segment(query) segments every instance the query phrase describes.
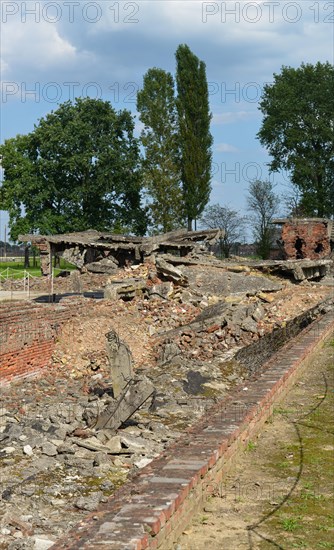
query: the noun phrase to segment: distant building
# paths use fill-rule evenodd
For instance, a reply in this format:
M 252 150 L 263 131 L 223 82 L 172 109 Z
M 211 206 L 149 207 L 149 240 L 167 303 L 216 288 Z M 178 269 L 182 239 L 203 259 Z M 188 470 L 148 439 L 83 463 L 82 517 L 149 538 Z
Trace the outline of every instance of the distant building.
M 308 259 L 315 260 L 328 257 L 332 252 L 334 244 L 334 225 L 333 220 L 318 218 L 287 218 L 285 219 L 274 219 L 271 223 L 281 226 L 281 235 L 279 240 L 277 241 L 281 252 L 281 259 Z
M 256 256 L 257 252 L 256 248 L 256 244 L 243 243 L 245 244 L 240 244 L 236 253 L 238 256 L 247 257 L 252 256 Z

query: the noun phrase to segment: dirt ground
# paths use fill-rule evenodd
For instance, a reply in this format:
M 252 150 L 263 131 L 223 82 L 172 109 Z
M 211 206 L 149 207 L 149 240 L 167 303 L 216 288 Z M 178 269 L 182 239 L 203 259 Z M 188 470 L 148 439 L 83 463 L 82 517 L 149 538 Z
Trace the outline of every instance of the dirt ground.
M 215 490 L 214 495 L 207 498 L 204 508 L 194 519 L 192 525 L 187 528 L 175 546 L 175 550 L 247 550 L 268 550 L 275 549 L 288 550 L 296 548 L 311 550 L 334 547 L 334 502 L 333 497 L 334 475 L 334 363 L 333 358 L 334 344 L 334 340 L 327 342 L 311 363 L 298 382 L 276 409 L 272 417 L 257 440 L 249 442 L 246 449 L 236 460 L 233 470 Z

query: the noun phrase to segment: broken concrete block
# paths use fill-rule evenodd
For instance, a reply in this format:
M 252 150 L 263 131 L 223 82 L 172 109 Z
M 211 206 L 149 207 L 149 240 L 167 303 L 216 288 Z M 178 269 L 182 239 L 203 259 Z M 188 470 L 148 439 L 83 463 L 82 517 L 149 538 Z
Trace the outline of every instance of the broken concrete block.
M 73 270 L 70 274 L 71 284 L 72 290 L 75 292 L 82 293 L 83 289 L 82 287 L 82 283 L 79 271 L 75 270 Z
M 232 264 L 230 265 L 226 265 L 225 268 L 227 271 L 231 271 L 236 273 L 240 273 L 245 272 L 249 273 L 251 270 L 249 266 Z
M 134 464 L 138 469 L 144 468 L 145 467 L 152 462 L 153 459 L 151 458 L 142 458 L 142 459 L 135 461 Z
M 128 434 L 122 434 L 121 438 L 121 443 L 127 448 L 133 451 L 134 452 L 142 451 L 148 448 L 150 444 L 147 440 L 141 437 L 132 436 Z
M 97 491 L 87 496 L 83 497 L 79 497 L 75 503 L 76 508 L 80 509 L 81 510 L 89 511 L 91 512 L 97 510 L 99 504 L 103 496 L 103 492 L 101 491 Z
M 253 319 L 257 322 L 264 318 L 264 314 L 265 316 L 265 311 L 263 307 L 259 304 L 258 304 L 256 308 L 253 312 L 252 315 Z
M 95 262 L 87 263 L 85 267 L 86 267 L 87 271 L 95 273 L 104 273 L 106 274 L 111 273 L 115 273 L 118 268 L 118 263 L 116 259 L 112 257 L 106 257 L 108 258 L 103 258 L 102 260 Z
M 48 537 L 43 535 L 33 536 L 34 545 L 33 548 L 35 550 L 47 550 L 55 544 L 55 540 L 52 539 L 52 540 Z
M 117 285 L 111 284 L 107 284 L 104 290 L 104 299 L 107 300 L 114 301 L 119 299 Z
M 106 445 L 103 445 L 95 436 L 84 440 L 79 440 L 75 441 L 76 445 L 80 447 L 82 447 L 91 451 L 109 453 L 111 453 L 111 449 Z
M 87 250 L 83 247 L 79 245 L 75 246 L 68 246 L 65 250 L 58 254 L 62 256 L 62 258 L 70 263 L 80 269 L 84 266 L 85 262 L 85 259 Z
M 181 353 L 181 351 L 179 347 L 175 343 L 171 342 L 167 342 L 164 346 L 162 352 L 159 363 L 162 365 L 170 361 L 175 357 Z
M 164 299 L 168 299 L 172 296 L 174 288 L 172 282 L 168 281 L 163 283 L 153 285 L 150 289 L 149 291 L 149 295 L 150 299 L 154 299 L 159 298 Z
M 106 334 L 107 342 L 107 354 L 110 366 L 114 397 L 118 398 L 127 384 L 133 377 L 133 360 L 131 352 L 126 343 L 120 340 L 117 334 L 113 329 L 110 332 Z
M 261 300 L 265 302 L 270 303 L 274 301 L 274 296 L 269 295 L 263 292 L 258 292 L 257 295 Z
M 117 281 L 109 280 L 106 285 L 104 292 L 104 298 L 110 300 L 115 300 L 120 298 L 127 299 L 131 299 L 135 297 L 143 294 L 146 290 L 146 281 L 143 279 L 131 279 L 133 278 Z
M 115 453 L 116 454 L 122 450 L 122 447 L 121 440 L 120 436 L 114 436 L 116 437 L 112 437 L 109 441 L 106 442 L 105 446 L 109 449 L 111 453 Z
M 42 446 L 42 454 L 44 454 L 51 457 L 52 456 L 56 456 L 57 454 L 57 447 L 51 443 L 49 442 L 45 442 Z
M 159 278 L 161 276 L 169 280 L 182 286 L 188 286 L 188 278 L 177 268 L 160 257 L 156 257 L 156 267 Z
M 249 332 L 256 334 L 258 333 L 257 323 L 250 317 L 246 317 L 242 322 L 241 324 L 241 328 L 246 331 Z
M 118 429 L 123 423 L 127 421 L 146 400 L 154 394 L 154 385 L 145 377 L 141 378 L 143 379 L 131 380 L 120 397 L 116 405 L 112 404 L 103 412 L 99 416 L 95 425 L 95 429 L 104 428 L 114 430 Z

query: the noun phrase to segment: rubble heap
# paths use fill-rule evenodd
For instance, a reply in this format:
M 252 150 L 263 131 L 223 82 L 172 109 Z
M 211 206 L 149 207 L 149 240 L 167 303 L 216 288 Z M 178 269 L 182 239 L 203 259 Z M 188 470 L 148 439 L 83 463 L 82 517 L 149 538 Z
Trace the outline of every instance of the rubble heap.
M 246 346 L 255 346 L 276 331 L 283 331 L 294 317 L 319 305 L 319 309 L 331 306 L 322 304 L 330 296 L 331 288 L 307 282 L 299 285 L 272 275 L 262 275 L 250 265 L 224 264 L 208 257 L 201 264 L 195 254 L 181 262 L 164 255 L 104 276 L 104 300 L 73 296 L 62 300 L 72 302 L 74 312 L 78 299 L 89 305 L 63 327 L 55 349 L 52 368 L 42 378 L 16 383 L 1 389 L 0 428 L 0 462 L 2 477 L 0 496 L 0 547 L 9 550 L 26 550 L 49 547 L 86 514 L 97 510 L 117 488 L 160 453 L 210 407 L 237 385 L 246 389 L 250 370 L 238 358 Z M 76 284 L 83 286 L 88 274 L 75 274 Z

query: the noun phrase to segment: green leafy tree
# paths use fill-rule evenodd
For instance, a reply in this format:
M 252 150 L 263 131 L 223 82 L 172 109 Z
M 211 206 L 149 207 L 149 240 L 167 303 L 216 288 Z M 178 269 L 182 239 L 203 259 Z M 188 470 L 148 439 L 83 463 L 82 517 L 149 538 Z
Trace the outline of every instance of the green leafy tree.
M 271 247 L 273 243 L 275 233 L 275 229 L 271 222 L 273 218 L 278 212 L 280 200 L 274 191 L 274 185 L 269 181 L 254 180 L 250 184 L 247 199 L 248 208 L 251 212 L 250 220 L 253 222 L 253 232 L 258 254 L 264 259 L 269 258 Z
M 334 68 L 330 63 L 319 63 L 315 65 L 309 64 L 302 64 L 299 68 L 283 67 L 280 74 L 274 74 L 274 83 L 265 86 L 263 96 L 260 102 L 260 109 L 264 116 L 262 126 L 258 134 L 260 141 L 268 150 L 273 159 L 270 165 L 272 171 L 277 171 L 285 169 L 290 171 L 293 184 L 299 187 L 302 193 L 300 206 L 304 213 L 311 216 L 329 216 L 333 214 L 334 182 Z
M 0 148 L 4 178 L 1 190 L 2 208 L 9 210 L 11 238 L 16 240 L 19 233 L 36 232 L 49 234 L 89 229 L 110 230 L 121 227 L 142 234 L 146 231 L 147 219 L 140 202 L 141 182 L 140 162 L 138 142 L 133 136 L 134 124 L 131 114 L 126 110 L 116 113 L 109 102 L 87 98 L 76 100 L 74 104 L 68 101 L 42 119 L 30 134 L 7 140 Z
M 144 125 L 141 135 L 141 141 L 145 150 L 145 158 L 143 162 L 143 177 L 144 183 L 151 200 L 149 207 L 154 229 L 161 229 L 165 232 L 178 228 L 182 223 L 182 195 L 180 183 L 180 171 L 178 159 L 177 124 L 177 117 L 173 78 L 171 74 L 159 68 L 153 68 L 148 70 L 143 79 L 143 88 L 137 94 L 137 108 L 140 114 L 140 119 Z
M 213 229 L 218 228 L 222 230 L 222 236 L 220 239 L 220 251 L 227 259 L 230 255 L 233 245 L 243 237 L 245 226 L 245 218 L 236 211 L 227 206 L 223 206 L 217 204 L 206 207 L 200 219 L 201 224 L 203 227 Z
M 179 133 L 179 142 L 181 162 L 181 172 L 184 208 L 189 230 L 192 230 L 192 222 L 198 218 L 203 211 L 209 200 L 211 189 L 210 181 L 211 177 L 211 167 L 212 153 L 211 149 L 212 139 L 210 128 L 211 115 L 209 110 L 208 89 L 205 63 L 195 56 L 187 45 L 183 44 L 177 48 L 176 55 L 177 69 L 176 73 L 177 91 L 177 102 Z

